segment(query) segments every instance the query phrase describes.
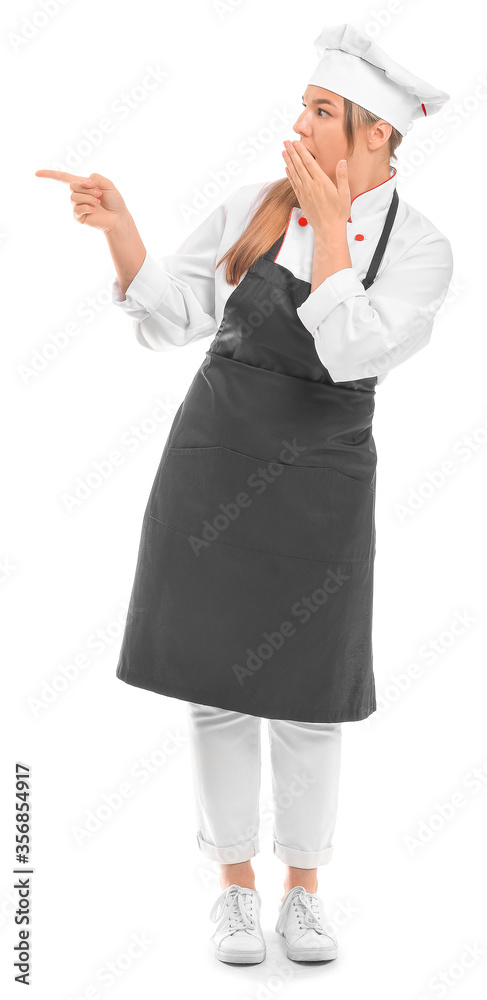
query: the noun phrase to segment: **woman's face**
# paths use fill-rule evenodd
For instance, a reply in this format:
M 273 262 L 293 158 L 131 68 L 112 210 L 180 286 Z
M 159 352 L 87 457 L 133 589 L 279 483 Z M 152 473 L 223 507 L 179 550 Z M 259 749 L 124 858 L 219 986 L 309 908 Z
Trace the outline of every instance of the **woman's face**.
M 336 165 L 341 158 L 347 159 L 349 168 L 353 168 L 354 162 L 362 158 L 365 150 L 376 149 L 385 143 L 392 127 L 383 121 L 372 128 L 359 130 L 353 154 L 348 156 L 347 142 L 344 121 L 344 111 L 345 103 L 343 97 L 323 88 L 309 84 L 303 95 L 303 110 L 293 127 L 308 150 L 315 158 L 321 168 L 331 180 L 336 181 Z

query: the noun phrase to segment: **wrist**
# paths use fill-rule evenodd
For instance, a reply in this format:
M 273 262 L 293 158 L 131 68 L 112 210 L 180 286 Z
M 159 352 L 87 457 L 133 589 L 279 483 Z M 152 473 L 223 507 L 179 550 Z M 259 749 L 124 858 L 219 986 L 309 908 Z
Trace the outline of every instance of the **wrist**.
M 346 230 L 343 226 L 336 226 L 332 228 L 320 228 L 315 234 L 315 244 L 326 251 L 328 249 L 335 249 L 344 246 L 348 246 Z
M 119 237 L 125 238 L 135 231 L 136 227 L 133 218 L 128 210 L 127 210 L 117 218 L 117 220 L 111 228 L 105 230 L 106 237 L 118 238 Z

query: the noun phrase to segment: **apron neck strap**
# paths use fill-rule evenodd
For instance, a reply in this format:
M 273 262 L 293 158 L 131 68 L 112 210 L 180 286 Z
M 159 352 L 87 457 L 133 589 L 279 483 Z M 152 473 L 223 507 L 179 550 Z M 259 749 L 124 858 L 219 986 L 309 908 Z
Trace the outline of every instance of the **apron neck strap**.
M 362 282 L 366 290 L 373 282 L 384 254 L 386 245 L 389 237 L 396 214 L 399 200 L 397 189 L 394 189 L 393 195 L 381 235 L 373 255 L 369 268 L 365 277 Z M 274 261 L 283 242 L 286 232 L 283 232 L 268 251 L 263 254 L 263 258 Z
M 365 277 L 362 281 L 365 290 L 373 283 L 385 251 L 385 249 L 396 214 L 399 199 L 397 189 L 394 189 L 392 198 L 383 229 L 371 261 L 369 268 Z

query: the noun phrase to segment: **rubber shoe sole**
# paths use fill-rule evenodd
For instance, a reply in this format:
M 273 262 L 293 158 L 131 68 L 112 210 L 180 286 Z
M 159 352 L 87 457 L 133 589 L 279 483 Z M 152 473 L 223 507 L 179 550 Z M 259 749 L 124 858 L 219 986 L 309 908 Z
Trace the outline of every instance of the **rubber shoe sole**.
M 323 947 L 318 947 L 314 949 L 306 948 L 305 949 L 295 948 L 287 946 L 287 957 L 292 960 L 297 961 L 324 961 L 336 959 L 338 954 L 338 946 L 331 946 L 328 948 Z
M 266 949 L 265 947 L 259 951 L 257 950 L 241 951 L 236 949 L 235 951 L 223 950 L 220 948 L 215 948 L 215 955 L 217 959 L 226 963 L 245 964 L 258 964 L 264 961 L 266 957 Z

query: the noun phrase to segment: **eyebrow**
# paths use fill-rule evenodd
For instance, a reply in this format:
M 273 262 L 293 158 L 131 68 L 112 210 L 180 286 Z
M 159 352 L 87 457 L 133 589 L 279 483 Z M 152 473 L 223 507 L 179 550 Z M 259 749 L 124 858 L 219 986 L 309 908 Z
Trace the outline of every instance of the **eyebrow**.
M 325 104 L 329 105 L 334 108 L 337 109 L 336 105 L 334 103 L 327 99 L 315 99 L 310 102 L 314 105 Z M 305 100 L 304 95 L 302 96 L 302 101 L 306 104 Z

